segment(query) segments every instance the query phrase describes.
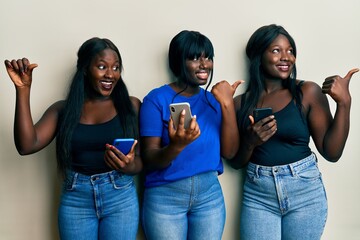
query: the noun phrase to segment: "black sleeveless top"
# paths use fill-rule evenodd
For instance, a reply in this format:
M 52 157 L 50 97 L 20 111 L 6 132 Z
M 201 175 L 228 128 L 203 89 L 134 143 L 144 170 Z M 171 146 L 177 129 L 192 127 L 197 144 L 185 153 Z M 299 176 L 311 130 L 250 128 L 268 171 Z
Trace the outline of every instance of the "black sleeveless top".
M 111 171 L 111 170 L 106 164 L 104 160 L 105 147 L 106 143 L 112 144 L 114 139 L 123 137 L 123 132 L 118 115 L 116 115 L 113 119 L 107 122 L 99 124 L 91 125 L 83 124 L 79 123 L 76 127 L 74 131 L 71 144 L 72 154 L 72 169 L 77 172 L 84 174 L 89 175 Z
M 260 165 L 271 166 L 289 164 L 295 162 L 308 156 L 312 153 L 309 147 L 310 135 L 306 120 L 302 118 L 301 113 L 292 99 L 288 105 L 281 110 L 274 113 L 275 118 L 277 122 L 277 132 L 268 141 L 254 149 L 250 162 Z

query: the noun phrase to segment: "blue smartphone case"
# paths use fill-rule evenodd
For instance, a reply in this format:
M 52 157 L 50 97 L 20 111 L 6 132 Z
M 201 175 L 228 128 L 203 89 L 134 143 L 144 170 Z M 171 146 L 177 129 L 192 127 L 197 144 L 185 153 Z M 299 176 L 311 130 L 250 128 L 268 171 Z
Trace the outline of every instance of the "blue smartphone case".
M 125 155 L 126 155 L 130 152 L 131 148 L 134 143 L 135 140 L 132 138 L 125 138 L 123 139 L 115 139 L 113 143 L 113 147 L 114 146 L 119 150 Z

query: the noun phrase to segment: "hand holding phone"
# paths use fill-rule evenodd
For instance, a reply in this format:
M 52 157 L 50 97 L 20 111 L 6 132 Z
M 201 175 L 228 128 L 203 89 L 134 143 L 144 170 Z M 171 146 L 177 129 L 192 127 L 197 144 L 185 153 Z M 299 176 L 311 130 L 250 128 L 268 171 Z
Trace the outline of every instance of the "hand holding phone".
M 130 151 L 135 140 L 132 138 L 123 138 L 121 139 L 119 138 L 114 140 L 113 145 L 114 146 L 119 150 L 125 155 L 127 155 Z
M 180 116 L 182 111 L 185 109 L 185 115 L 184 124 L 184 128 L 186 129 L 189 127 L 192 117 L 190 106 L 191 105 L 187 102 L 183 102 L 181 103 L 173 103 L 169 105 L 171 116 L 173 120 L 174 124 L 174 127 L 177 128 L 179 123 Z
M 253 113 L 254 121 L 255 123 L 266 117 L 267 117 L 273 114 L 272 112 L 272 108 L 258 108 L 254 109 Z

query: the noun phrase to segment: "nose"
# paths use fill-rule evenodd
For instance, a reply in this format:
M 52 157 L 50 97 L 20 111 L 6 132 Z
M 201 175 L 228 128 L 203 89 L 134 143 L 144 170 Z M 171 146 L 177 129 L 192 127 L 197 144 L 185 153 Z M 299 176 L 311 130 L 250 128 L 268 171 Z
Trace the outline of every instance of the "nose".
M 112 69 L 110 68 L 109 67 L 105 73 L 105 77 L 108 78 L 112 78 L 114 74 L 113 73 Z
M 206 68 L 209 60 L 208 58 L 201 57 L 200 60 L 200 68 Z
M 289 53 L 286 51 L 282 51 L 281 56 L 281 60 L 284 61 L 288 61 L 289 59 Z

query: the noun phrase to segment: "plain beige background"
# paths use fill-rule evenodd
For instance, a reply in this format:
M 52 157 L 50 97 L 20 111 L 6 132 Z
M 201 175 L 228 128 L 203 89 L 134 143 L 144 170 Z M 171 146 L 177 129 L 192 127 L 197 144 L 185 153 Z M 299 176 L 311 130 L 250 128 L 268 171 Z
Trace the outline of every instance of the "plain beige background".
M 247 79 L 247 70 L 244 48 L 249 37 L 260 26 L 272 23 L 283 25 L 295 39 L 298 49 L 297 65 L 299 78 L 314 81 L 321 85 L 325 77 L 336 74 L 343 76 L 352 68 L 360 66 L 360 14 L 360 0 L 329 1 L 325 0 L 280 1 L 210 0 L 153 0 L 149 1 L 123 0 L 112 1 L 76 0 L 49 1 L 37 0 L 22 1 L 18 0 L 7 1 L 1 0 L 0 17 L 0 60 L 25 57 L 40 65 L 34 72 L 31 100 L 33 118 L 35 123 L 51 103 L 65 96 L 70 78 L 74 71 L 77 50 L 84 41 L 93 36 L 110 38 L 119 48 L 124 62 L 124 78 L 131 94 L 141 99 L 153 88 L 169 82 L 170 77 L 166 57 L 169 42 L 175 34 L 184 29 L 200 31 L 211 39 L 215 48 L 214 83 L 225 78 L 231 83 L 238 79 Z M 11 240 L 33 239 L 38 240 L 58 239 L 57 230 L 57 209 L 60 182 L 57 176 L 54 143 L 43 150 L 30 156 L 19 157 L 14 146 L 12 129 L 14 112 L 15 91 L 3 64 L 0 68 L 0 142 L 0 239 Z M 319 157 L 320 166 L 326 187 L 329 204 L 329 213 L 323 239 L 330 240 L 346 239 L 351 240 L 360 239 L 360 152 L 359 148 L 360 118 L 360 73 L 353 75 L 350 85 L 353 98 L 352 105 L 350 134 L 342 159 L 334 165 Z M 225 173 L 220 177 L 227 206 L 227 219 L 223 240 L 238 239 L 239 217 L 243 174 L 226 166 Z M 334 102 L 330 99 L 331 109 L 335 110 Z M 242 86 L 237 93 L 244 91 Z M 139 240 L 144 238 L 139 233 Z

